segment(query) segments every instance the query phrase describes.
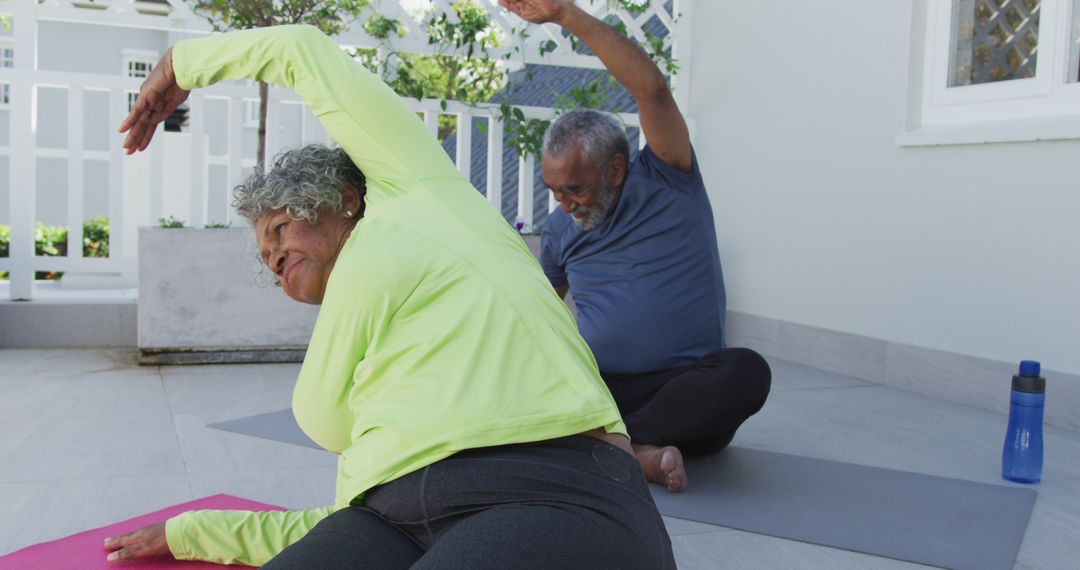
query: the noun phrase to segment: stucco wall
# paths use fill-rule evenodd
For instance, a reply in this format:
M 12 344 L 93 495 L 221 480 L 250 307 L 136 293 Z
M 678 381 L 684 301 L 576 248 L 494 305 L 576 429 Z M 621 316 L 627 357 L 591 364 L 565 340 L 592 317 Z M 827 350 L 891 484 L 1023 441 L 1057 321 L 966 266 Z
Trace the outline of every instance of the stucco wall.
M 741 2 L 718 0 L 694 3 L 691 115 L 696 121 L 696 143 L 713 204 L 732 311 L 995 360 L 1041 359 L 1047 368 L 1077 374 L 1080 370 L 1080 199 L 1075 167 L 1080 153 L 1080 141 L 904 148 L 893 143 L 907 121 L 912 2 L 867 2 L 860 0 L 789 2 Z

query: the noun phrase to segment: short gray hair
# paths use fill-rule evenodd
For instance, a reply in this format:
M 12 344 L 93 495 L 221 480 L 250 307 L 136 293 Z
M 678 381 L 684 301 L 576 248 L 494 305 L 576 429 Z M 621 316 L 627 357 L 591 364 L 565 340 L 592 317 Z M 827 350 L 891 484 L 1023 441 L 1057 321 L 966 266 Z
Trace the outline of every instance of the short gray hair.
M 587 163 L 607 165 L 616 154 L 621 154 L 629 161 L 629 144 L 624 127 L 612 114 L 592 109 L 576 109 L 565 113 L 558 117 L 545 133 L 543 150 L 544 154 L 559 155 L 580 140 L 583 157 Z
M 305 219 L 313 223 L 322 211 L 339 211 L 342 206 L 342 191 L 347 183 L 358 191 L 362 205 L 366 189 L 365 177 L 344 150 L 330 148 L 323 145 L 313 144 L 284 152 L 275 157 L 272 168 L 266 174 L 254 173 L 233 189 L 233 205 L 239 214 L 252 225 L 265 213 L 284 209 L 293 219 Z

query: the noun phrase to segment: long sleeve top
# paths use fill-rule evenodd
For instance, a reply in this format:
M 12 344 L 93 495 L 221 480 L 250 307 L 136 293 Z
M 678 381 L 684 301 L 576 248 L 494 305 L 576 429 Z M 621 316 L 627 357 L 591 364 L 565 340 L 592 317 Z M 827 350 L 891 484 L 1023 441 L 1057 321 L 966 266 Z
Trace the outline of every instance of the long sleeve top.
M 339 455 L 335 506 L 292 512 L 192 511 L 169 520 L 165 526 L 169 547 L 176 558 L 261 565 L 335 510 L 361 502 L 367 490 L 466 449 L 551 439 L 599 428 L 626 434 L 619 413 L 575 324 L 520 237 L 459 172 L 413 111 L 389 88 L 314 27 L 288 26 L 230 33 L 176 43 L 172 57 L 178 85 L 187 90 L 230 79 L 249 78 L 293 88 L 367 178 L 366 210 L 337 257 L 293 396 L 294 413 L 302 429 L 321 446 Z

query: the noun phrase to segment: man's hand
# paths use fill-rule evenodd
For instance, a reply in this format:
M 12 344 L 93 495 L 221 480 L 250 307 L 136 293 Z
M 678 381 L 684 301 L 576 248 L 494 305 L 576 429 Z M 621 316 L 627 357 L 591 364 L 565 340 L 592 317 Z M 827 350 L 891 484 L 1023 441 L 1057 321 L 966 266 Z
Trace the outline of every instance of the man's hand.
M 108 562 L 120 562 L 137 558 L 157 556 L 172 556 L 167 543 L 165 531 L 165 524 L 161 523 L 144 527 L 136 531 L 116 537 L 106 538 L 104 544 L 105 548 L 114 551 L 107 556 Z
M 559 23 L 567 8 L 567 3 L 563 0 L 500 0 L 500 5 L 509 10 L 524 20 L 536 24 L 541 24 L 549 22 Z
M 145 150 L 149 144 L 158 124 L 162 122 L 188 97 L 189 91 L 181 89 L 177 84 L 172 65 L 172 52 L 171 47 L 161 59 L 141 86 L 139 94 L 130 114 L 119 129 L 120 133 L 129 132 L 122 145 L 128 155 Z
M 538 24 L 552 22 L 579 38 L 601 61 L 622 86 L 626 88 L 637 104 L 641 128 L 653 152 L 666 164 L 688 173 L 693 170 L 693 155 L 687 125 L 672 96 L 666 78 L 651 59 L 635 44 L 606 24 L 585 12 L 567 0 L 500 0 L 500 4 L 524 20 Z

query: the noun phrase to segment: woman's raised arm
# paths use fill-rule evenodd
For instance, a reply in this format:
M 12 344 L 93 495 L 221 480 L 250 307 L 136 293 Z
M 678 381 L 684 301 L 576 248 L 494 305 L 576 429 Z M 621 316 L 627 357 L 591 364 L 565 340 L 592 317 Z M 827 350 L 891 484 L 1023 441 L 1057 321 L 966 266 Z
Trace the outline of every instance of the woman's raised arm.
M 157 125 L 187 97 L 187 91 L 225 80 L 248 78 L 289 87 L 298 93 L 334 139 L 351 157 L 377 192 L 405 192 L 424 179 L 459 175 L 451 160 L 419 119 L 387 85 L 344 52 L 337 44 L 314 27 L 298 25 L 248 30 L 178 42 L 165 56 L 143 85 L 133 111 L 120 129 L 129 133 L 124 145 L 129 153 L 146 148 Z

